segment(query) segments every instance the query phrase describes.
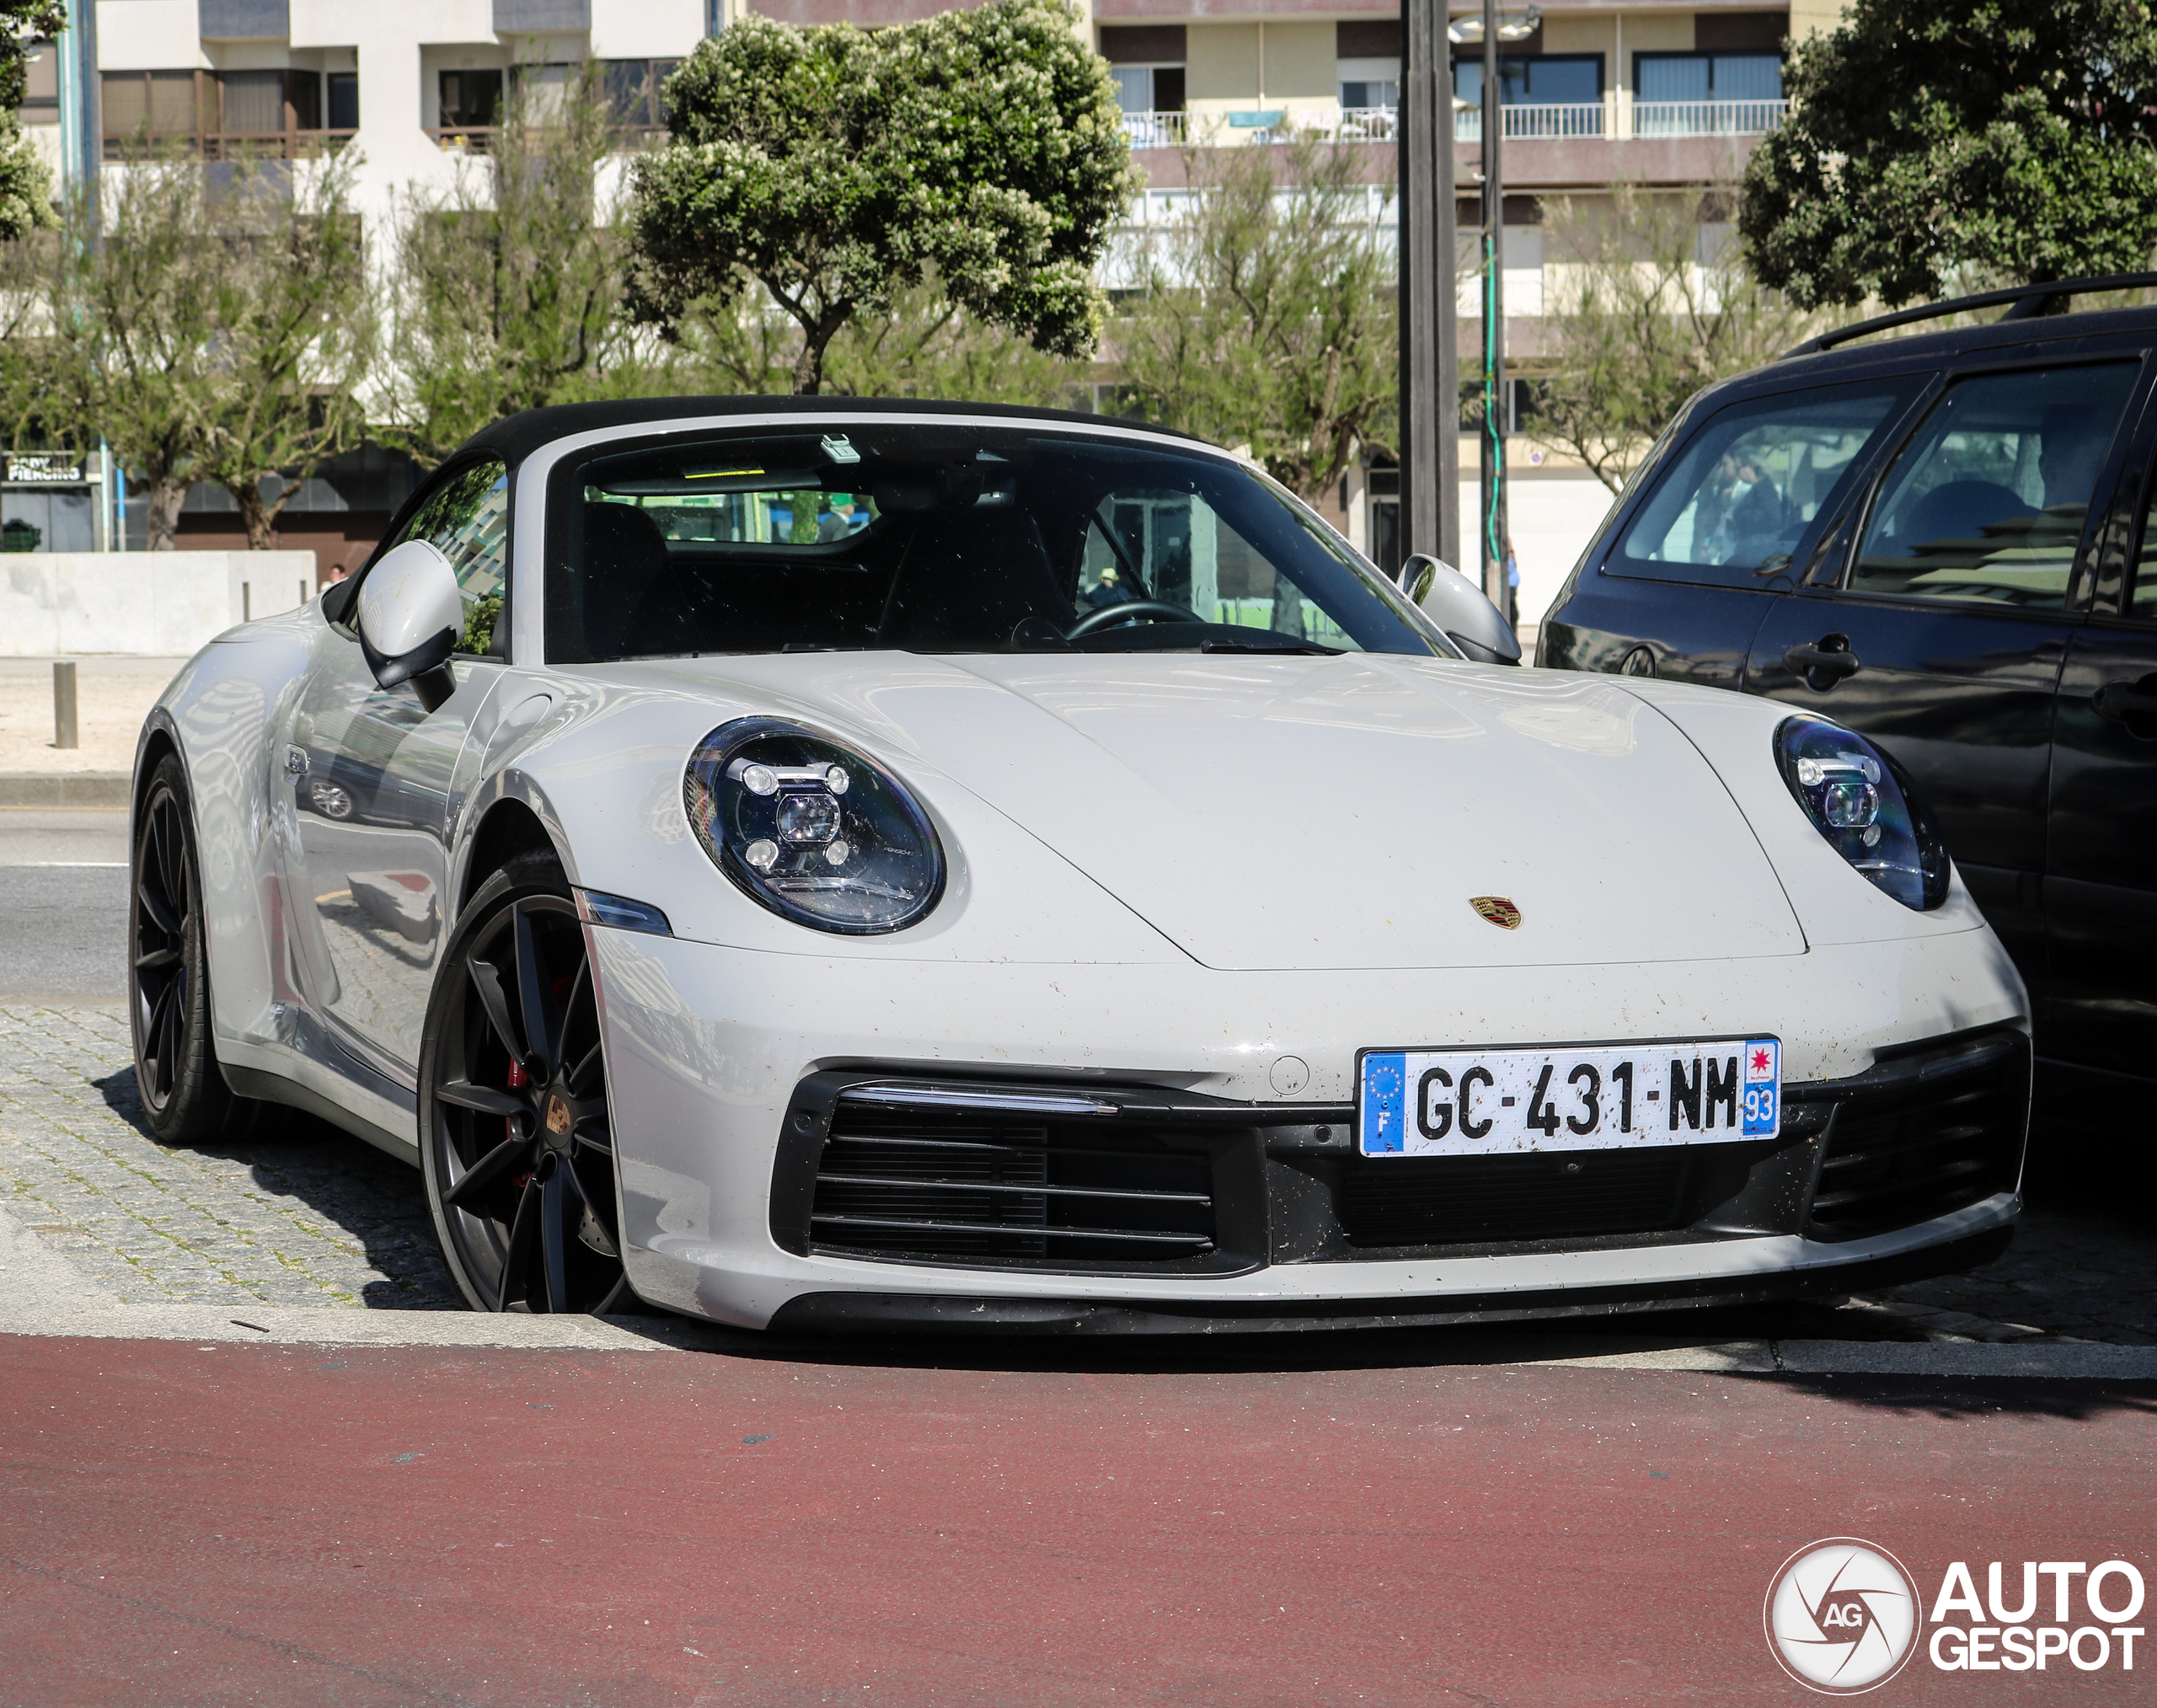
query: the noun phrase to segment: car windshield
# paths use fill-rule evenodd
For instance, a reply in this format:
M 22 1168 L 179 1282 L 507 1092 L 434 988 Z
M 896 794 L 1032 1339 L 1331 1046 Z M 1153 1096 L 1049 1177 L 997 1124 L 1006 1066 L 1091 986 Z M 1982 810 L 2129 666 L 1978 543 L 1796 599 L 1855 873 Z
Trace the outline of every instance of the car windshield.
M 806 429 L 600 447 L 559 464 L 550 482 L 546 620 L 549 656 L 563 663 L 705 654 L 852 649 L 952 652 L 1170 651 L 1226 653 L 1369 651 L 1444 656 L 1448 650 L 1423 615 L 1310 512 L 1250 469 L 1196 451 L 1024 423 L 862 422 L 821 416 Z

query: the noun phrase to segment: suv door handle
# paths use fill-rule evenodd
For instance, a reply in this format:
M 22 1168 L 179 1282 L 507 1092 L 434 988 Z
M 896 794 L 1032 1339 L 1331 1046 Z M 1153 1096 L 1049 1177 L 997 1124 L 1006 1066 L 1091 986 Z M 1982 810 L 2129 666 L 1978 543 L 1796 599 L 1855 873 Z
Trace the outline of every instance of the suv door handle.
M 2144 691 L 2153 681 L 2146 677 L 2137 683 L 2113 683 L 2102 685 L 2092 696 L 2092 705 L 2101 716 L 2128 724 L 2131 732 L 2138 736 L 2157 735 L 2157 731 L 2135 727 L 2131 720 L 2157 717 L 2157 694 Z
M 1794 645 L 1785 652 L 1784 663 L 1793 673 L 1802 676 L 1815 691 L 1823 692 L 1833 687 L 1834 683 L 1857 672 L 1861 667 L 1860 661 L 1850 650 L 1848 637 L 1838 633 L 1822 636 L 1817 643 Z

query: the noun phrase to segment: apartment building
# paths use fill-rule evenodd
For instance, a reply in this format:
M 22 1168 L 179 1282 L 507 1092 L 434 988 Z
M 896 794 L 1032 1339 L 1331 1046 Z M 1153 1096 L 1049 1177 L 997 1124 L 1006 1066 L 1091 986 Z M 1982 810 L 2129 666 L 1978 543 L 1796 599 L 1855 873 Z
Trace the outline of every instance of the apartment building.
M 597 59 L 632 126 L 657 127 L 656 83 L 704 36 L 751 13 L 803 25 L 847 20 L 870 28 L 930 16 L 943 0 L 94 0 L 95 92 L 104 159 L 121 163 L 146 145 L 189 147 L 211 162 L 244 153 L 297 159 L 350 146 L 359 150 L 359 199 L 372 217 L 385 219 L 408 190 L 443 186 L 488 141 L 491 119 L 511 78 L 560 78 L 577 62 Z M 1833 24 L 1839 0 L 1790 0 L 1784 8 L 1682 0 L 1548 0 L 1532 8 L 1508 6 L 1501 54 L 1509 346 L 1533 354 L 1544 286 L 1541 204 L 1550 195 L 1592 195 L 1615 181 L 1676 185 L 1727 176 L 1782 113 L 1781 42 Z M 1400 0 L 1082 0 L 1076 26 L 1110 63 L 1148 190 L 1131 215 L 1135 238 L 1171 215 L 1186 184 L 1186 149 L 1263 146 L 1287 128 L 1314 129 L 1360 151 L 1378 222 L 1390 223 L 1401 50 Z M 371 451 L 324 472 L 286 511 L 283 543 L 314 547 L 323 567 L 357 559 L 379 534 L 409 478 L 399 459 Z M 1513 533 L 1523 568 L 1523 613 L 1537 615 L 1604 504 L 1601 488 L 1528 449 L 1518 459 Z M 1480 9 L 1455 4 L 1452 24 L 1463 222 L 1474 225 L 1482 74 Z M 1358 543 L 1382 550 L 1394 496 L 1384 469 L 1358 470 L 1338 500 L 1337 520 Z M 244 543 L 226 495 L 198 488 L 182 517 L 189 544 Z M 24 119 L 59 161 L 57 88 L 49 57 L 34 64 Z M 1475 348 L 1473 287 L 1464 292 L 1464 342 Z

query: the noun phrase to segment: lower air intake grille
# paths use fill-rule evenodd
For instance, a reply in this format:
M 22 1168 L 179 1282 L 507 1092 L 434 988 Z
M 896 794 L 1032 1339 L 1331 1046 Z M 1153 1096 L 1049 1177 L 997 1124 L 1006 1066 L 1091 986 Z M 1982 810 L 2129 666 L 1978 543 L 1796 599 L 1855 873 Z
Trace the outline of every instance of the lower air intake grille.
M 857 1107 L 840 1100 L 818 1164 L 810 1224 L 816 1250 L 894 1258 L 1129 1268 L 1172 1266 L 1213 1254 L 1216 1240 L 1212 1162 L 1207 1154 L 1172 1151 L 1148 1132 L 1084 1131 L 1084 1125 Z
M 1849 1240 L 1923 1223 L 2015 1188 L 2027 1121 L 2030 1062 L 2028 1041 L 2008 1033 L 1940 1052 L 1882 1063 L 1877 1086 L 1861 1086 L 1841 1099 L 1828 1133 L 1807 1230 L 1810 1238 L 1831 1242 Z
M 1407 1246 L 1656 1232 L 1683 1227 L 1695 1218 L 1694 1153 L 1683 1147 L 1641 1150 L 1534 1154 L 1513 1156 L 1355 1160 L 1346 1173 L 1340 1197 L 1341 1216 L 1350 1243 L 1357 1246 Z

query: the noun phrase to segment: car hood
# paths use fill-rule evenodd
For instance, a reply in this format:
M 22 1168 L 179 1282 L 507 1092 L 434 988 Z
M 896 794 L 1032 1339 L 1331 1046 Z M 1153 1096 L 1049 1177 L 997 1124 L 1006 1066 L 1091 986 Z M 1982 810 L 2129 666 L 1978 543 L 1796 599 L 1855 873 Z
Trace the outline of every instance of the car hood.
M 906 749 L 1024 827 L 1206 966 L 1225 969 L 1354 969 L 1674 961 L 1802 953 L 1803 933 L 1751 827 L 1711 767 L 1671 721 L 1608 678 L 1356 655 L 1252 659 L 1169 655 L 912 658 L 886 673 L 857 654 L 848 672 L 822 671 L 813 698 L 906 765 Z M 1472 902 L 1499 897 L 1518 910 L 1516 927 L 1495 926 Z

